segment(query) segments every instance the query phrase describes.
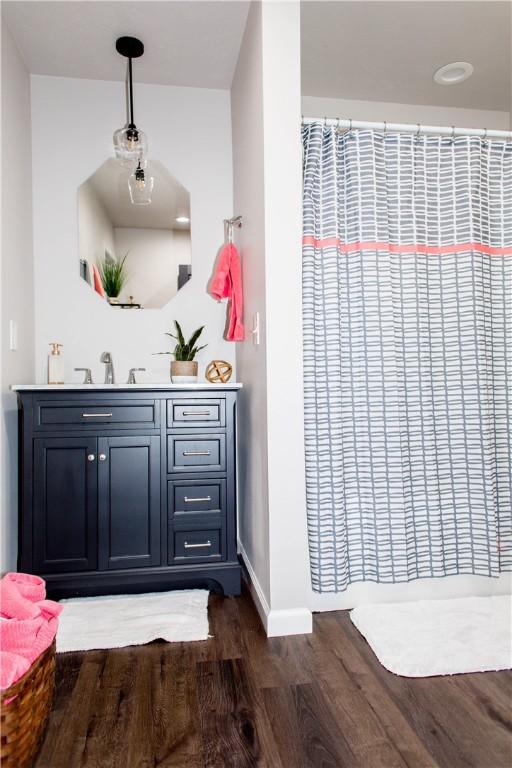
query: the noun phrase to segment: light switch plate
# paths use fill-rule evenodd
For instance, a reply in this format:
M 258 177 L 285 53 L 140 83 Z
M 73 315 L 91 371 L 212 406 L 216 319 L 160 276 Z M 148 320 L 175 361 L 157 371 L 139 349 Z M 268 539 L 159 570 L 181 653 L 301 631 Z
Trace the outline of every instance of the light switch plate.
M 252 327 L 253 342 L 255 346 L 259 346 L 260 342 L 260 315 L 257 311 L 253 316 L 253 329 Z
M 10 320 L 9 325 L 9 347 L 10 351 L 18 351 L 18 323 L 14 320 Z

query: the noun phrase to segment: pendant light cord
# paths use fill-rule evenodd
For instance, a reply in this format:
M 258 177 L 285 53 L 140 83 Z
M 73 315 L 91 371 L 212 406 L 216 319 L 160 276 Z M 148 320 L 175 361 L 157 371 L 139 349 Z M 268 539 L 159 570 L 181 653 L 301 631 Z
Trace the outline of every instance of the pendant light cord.
M 133 103 L 133 94 L 132 71 L 132 59 L 131 56 L 128 60 L 129 76 L 129 90 L 130 112 L 130 124 L 134 126 Z

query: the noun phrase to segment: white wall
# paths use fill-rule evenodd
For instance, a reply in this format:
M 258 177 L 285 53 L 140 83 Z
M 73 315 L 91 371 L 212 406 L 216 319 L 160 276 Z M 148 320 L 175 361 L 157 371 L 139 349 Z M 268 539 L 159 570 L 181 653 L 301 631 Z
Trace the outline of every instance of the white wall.
M 91 183 L 87 181 L 79 187 L 77 195 L 77 205 L 80 212 L 78 227 L 78 252 L 79 258 L 87 261 L 92 264 L 98 264 L 104 259 L 106 249 L 110 254 L 115 255 L 114 229 L 111 221 L 95 190 Z
M 136 303 L 140 303 L 144 308 L 153 309 L 163 307 L 177 291 L 179 264 L 191 264 L 191 254 L 190 233 L 176 230 L 162 229 L 115 227 L 115 252 L 119 260 L 127 254 L 125 263 L 127 280 L 119 298 L 127 302 L 132 294 Z
M 300 23 L 298 2 L 252 4 L 232 88 L 232 104 L 235 211 L 243 216 L 243 227 L 240 234 L 247 319 L 250 324 L 254 313 L 260 312 L 261 345 L 256 349 L 250 336 L 237 350 L 239 373 L 247 388 L 243 398 L 239 430 L 242 459 L 240 477 L 240 544 L 254 584 L 256 601 L 269 635 L 311 631 L 311 615 L 307 606 L 310 580 L 306 530 L 304 475 L 301 318 L 301 177 L 300 114 Z
M 310 577 L 306 522 L 302 361 L 302 334 L 296 334 L 302 323 L 302 151 L 300 135 L 301 94 L 300 65 L 300 2 L 271 2 L 262 5 L 263 42 L 265 225 L 267 328 L 267 368 L 271 606 L 275 614 L 274 631 L 279 634 L 281 625 L 302 632 L 312 631 L 311 616 L 308 612 L 306 594 L 310 586 Z
M 34 344 L 33 339 L 34 317 L 34 298 L 32 244 L 30 81 L 28 74 L 6 25 L 2 23 L 2 251 L 1 274 L 1 361 L 2 393 L 0 454 L 1 458 L 0 499 L 0 572 L 16 568 L 17 548 L 17 475 L 18 470 L 17 411 L 16 396 L 9 391 L 9 385 L 16 382 L 30 383 L 34 376 Z M 18 328 L 18 351 L 9 351 L 9 320 L 16 321 Z
M 376 102 L 342 99 L 336 99 L 302 95 L 302 115 L 309 117 L 319 117 L 344 118 L 357 120 L 417 123 L 435 125 L 457 126 L 463 128 L 484 128 L 502 130 L 508 130 L 510 117 L 508 112 L 459 108 L 453 108 L 423 105 L 385 102 Z
M 103 370 L 98 358 L 103 350 L 112 351 L 118 381 L 125 381 L 130 367 L 141 366 L 152 370 L 154 379 L 168 380 L 169 358 L 150 355 L 165 348 L 167 331 L 175 318 L 182 322 L 186 333 L 205 323 L 204 342 L 209 344 L 199 355 L 200 371 L 213 357 L 235 362 L 234 344 L 222 340 L 225 321 L 225 304 L 217 304 L 205 291 L 217 252 L 223 238 L 223 218 L 232 214 L 232 172 L 230 98 L 228 91 L 136 84 L 135 99 L 140 127 L 149 135 L 149 157 L 161 161 L 191 193 L 193 278 L 165 308 L 139 311 L 115 311 L 98 299 L 78 274 L 77 189 L 112 153 L 112 134 L 124 120 L 124 89 L 121 83 L 41 76 L 32 76 L 34 247 L 36 305 L 36 381 L 45 382 L 49 341 L 63 342 L 67 381 L 77 381 L 81 378 L 71 370 L 76 366 L 91 367 L 95 382 L 103 381 Z
M 264 194 L 262 30 L 261 5 L 253 2 L 250 10 L 231 89 L 233 146 L 234 194 L 234 212 L 243 215 L 243 227 L 234 235 L 241 254 L 244 291 L 244 313 L 247 336 L 246 341 L 237 345 L 237 363 L 238 377 L 245 385 L 239 399 L 238 430 L 239 456 L 239 537 L 245 561 L 252 570 L 252 581 L 261 594 L 256 599 L 265 605 L 264 616 L 269 612 L 270 592 L 269 530 L 268 511 L 267 390 L 265 264 L 265 215 Z M 260 346 L 254 346 L 251 331 L 253 317 L 258 311 L 260 318 Z

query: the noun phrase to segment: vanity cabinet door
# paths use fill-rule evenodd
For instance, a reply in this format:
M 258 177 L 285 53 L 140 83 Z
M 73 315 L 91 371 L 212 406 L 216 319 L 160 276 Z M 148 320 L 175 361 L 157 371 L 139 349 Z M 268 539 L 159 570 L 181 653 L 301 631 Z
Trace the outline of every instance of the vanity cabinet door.
M 34 440 L 34 508 L 33 547 L 35 572 L 40 574 L 92 570 L 97 568 L 97 438 L 89 436 L 74 438 L 38 438 Z
M 99 570 L 143 567 L 160 565 L 160 436 L 155 436 L 98 438 L 99 556 Z

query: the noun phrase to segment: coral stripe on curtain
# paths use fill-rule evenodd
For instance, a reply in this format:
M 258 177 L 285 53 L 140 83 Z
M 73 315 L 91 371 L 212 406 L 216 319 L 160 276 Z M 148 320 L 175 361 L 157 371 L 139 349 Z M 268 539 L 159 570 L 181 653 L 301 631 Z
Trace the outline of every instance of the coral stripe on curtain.
M 512 566 L 511 460 L 510 436 L 512 404 L 507 374 L 512 364 L 512 142 L 465 137 L 452 138 L 360 130 L 341 133 L 320 121 L 303 127 L 304 167 L 303 309 L 307 510 L 313 589 L 319 592 L 343 591 L 353 581 L 398 582 L 463 573 L 495 576 Z

